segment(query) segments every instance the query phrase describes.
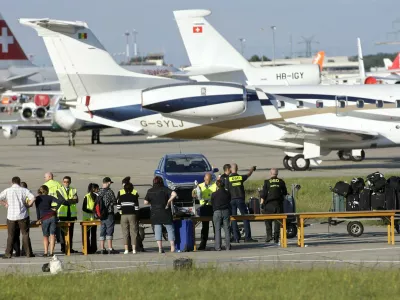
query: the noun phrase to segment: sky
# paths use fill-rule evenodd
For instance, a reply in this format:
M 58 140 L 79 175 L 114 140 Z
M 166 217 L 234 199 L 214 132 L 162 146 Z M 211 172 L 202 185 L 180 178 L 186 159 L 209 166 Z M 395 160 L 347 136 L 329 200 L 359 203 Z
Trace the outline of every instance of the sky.
M 328 56 L 345 55 L 357 55 L 356 38 L 361 37 L 364 55 L 380 52 L 396 52 L 400 50 L 400 45 L 378 46 L 374 42 L 395 39 L 395 35 L 388 35 L 388 32 L 400 31 L 400 0 L 274 0 L 204 0 L 200 1 L 186 0 L 148 0 L 144 1 L 120 0 L 0 0 L 1 12 L 26 53 L 34 56 L 34 62 L 39 65 L 50 65 L 50 60 L 42 40 L 33 30 L 18 23 L 18 18 L 48 18 L 75 21 L 85 21 L 110 53 L 119 53 L 125 51 L 125 31 L 136 29 L 138 33 L 137 38 L 140 54 L 159 52 L 165 53 L 166 63 L 171 63 L 178 67 L 190 64 L 171 11 L 183 9 L 210 9 L 212 13 L 208 20 L 224 37 L 238 49 L 240 48 L 239 38 L 246 38 L 244 53 L 247 58 L 254 54 L 272 57 L 273 47 L 271 25 L 276 26 L 276 59 L 290 55 L 290 35 L 293 41 L 293 53 L 305 52 L 305 44 L 297 44 L 302 41 L 301 37 L 309 37 L 314 35 L 318 44 L 313 44 L 313 53 L 323 49 Z M 262 31 L 261 27 L 269 30 Z M 400 41 L 400 32 L 397 37 Z M 392 22 L 399 19 L 398 23 Z

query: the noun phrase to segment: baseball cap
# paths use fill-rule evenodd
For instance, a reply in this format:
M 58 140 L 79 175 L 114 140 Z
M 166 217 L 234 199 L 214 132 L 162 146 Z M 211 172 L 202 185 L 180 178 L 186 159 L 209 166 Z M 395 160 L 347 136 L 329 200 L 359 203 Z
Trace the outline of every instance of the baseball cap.
M 129 176 L 125 177 L 122 181 L 122 184 L 126 184 L 126 183 L 130 182 L 131 177 Z
M 111 179 L 110 177 L 107 177 L 103 178 L 103 183 L 114 183 Z

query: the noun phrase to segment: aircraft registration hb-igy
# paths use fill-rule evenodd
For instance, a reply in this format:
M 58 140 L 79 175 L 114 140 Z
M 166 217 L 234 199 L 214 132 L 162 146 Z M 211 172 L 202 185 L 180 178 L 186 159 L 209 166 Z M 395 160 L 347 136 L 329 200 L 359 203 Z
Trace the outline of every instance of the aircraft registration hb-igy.
M 191 139 L 211 139 L 280 148 L 287 154 L 283 160 L 285 167 L 297 170 L 307 170 L 310 164 L 319 164 L 323 156 L 334 150 L 342 149 L 349 150 L 348 154 L 361 159 L 365 155 L 361 149 L 396 146 L 400 144 L 400 87 L 395 85 L 347 86 L 274 86 L 260 85 L 246 86 L 239 84 L 215 82 L 184 82 L 142 74 L 136 74 L 125 70 L 116 63 L 84 22 L 72 22 L 48 19 L 20 19 L 20 23 L 35 29 L 44 41 L 59 79 L 64 97 L 63 103 L 69 106 L 75 117 L 79 119 L 135 132 L 143 131 L 148 134 L 163 137 Z
M 315 64 L 308 64 L 266 67 L 254 67 L 204 18 L 212 14 L 210 10 L 182 10 L 173 12 L 176 21 L 191 64 L 191 66 L 183 70 L 187 72 L 181 76 L 188 76 L 192 79 L 198 81 L 214 81 L 233 82 L 248 85 L 310 85 L 319 84 L 321 81 L 320 69 L 318 65 L 320 61 L 316 59 Z

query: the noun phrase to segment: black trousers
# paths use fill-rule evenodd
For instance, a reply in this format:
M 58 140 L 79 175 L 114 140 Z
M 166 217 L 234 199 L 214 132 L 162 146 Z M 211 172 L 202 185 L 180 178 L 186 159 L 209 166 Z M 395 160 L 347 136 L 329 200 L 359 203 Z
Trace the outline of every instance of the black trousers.
M 274 238 L 275 242 L 279 242 L 280 233 L 280 229 L 281 225 L 279 221 L 270 220 L 266 220 L 268 221 L 265 221 L 266 231 L 267 240 L 273 239 L 272 238 L 272 223 L 274 223 Z M 281 201 L 269 201 L 271 202 L 266 203 L 263 209 L 263 213 L 266 214 L 277 214 L 282 213 L 283 209 Z
M 87 238 L 87 242 L 88 250 L 87 248 L 88 254 L 93 254 L 97 252 L 97 226 L 90 226 L 88 227 Z M 65 247 L 65 242 L 64 244 L 64 249 Z M 71 248 L 72 250 L 72 245 Z

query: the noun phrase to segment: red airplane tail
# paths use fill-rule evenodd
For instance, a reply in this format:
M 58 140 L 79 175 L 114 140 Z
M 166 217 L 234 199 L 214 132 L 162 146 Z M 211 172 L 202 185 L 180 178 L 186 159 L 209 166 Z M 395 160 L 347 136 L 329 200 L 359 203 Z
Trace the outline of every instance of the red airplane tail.
M 392 66 L 387 69 L 391 70 L 396 69 L 400 69 L 400 53 L 399 53 L 394 60 Z
M 0 61 L 24 61 L 22 60 L 30 61 L 26 55 L 22 49 L 2 15 L 0 13 Z

